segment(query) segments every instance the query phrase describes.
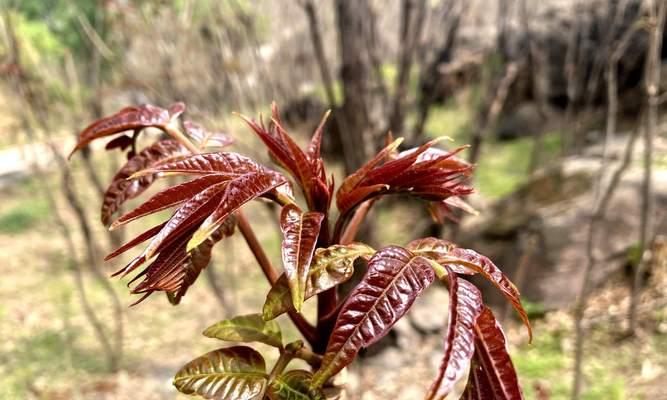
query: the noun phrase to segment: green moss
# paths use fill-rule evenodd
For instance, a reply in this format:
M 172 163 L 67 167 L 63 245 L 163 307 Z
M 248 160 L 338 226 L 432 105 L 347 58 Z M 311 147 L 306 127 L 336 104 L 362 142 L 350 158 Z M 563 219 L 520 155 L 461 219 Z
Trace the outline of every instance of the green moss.
M 50 216 L 51 212 L 46 202 L 43 198 L 38 196 L 28 197 L 27 197 L 15 206 L 4 212 L 0 213 L 0 233 L 11 234 L 21 233 L 37 225 L 42 221 L 46 219 Z
M 470 133 L 470 126 L 472 126 L 472 110 L 464 104 L 463 100 L 453 99 L 444 106 L 433 107 L 429 114 L 425 127 L 425 134 L 430 137 L 434 137 L 447 136 L 455 140 L 456 144 L 461 144 L 467 141 Z
M 544 317 L 546 313 L 546 309 L 542 303 L 535 303 L 524 299 L 521 302 L 530 320 L 532 320 Z
M 512 192 L 527 178 L 531 154 L 533 150 L 533 138 L 522 138 L 513 141 L 505 142 L 489 142 L 484 145 L 478 166 L 476 170 L 477 188 L 483 195 L 492 198 L 497 198 Z M 560 146 L 560 135 L 555 132 L 544 134 L 543 147 L 544 162 L 550 161 L 558 153 Z
M 549 332 L 536 336 L 533 344 L 526 344 L 512 352 L 512 358 L 520 378 L 526 399 L 535 399 L 534 385 L 538 384 L 548 391 L 552 400 L 569 399 L 571 394 L 571 355 L 562 346 L 562 338 L 571 336 L 569 331 L 559 331 Z M 626 382 L 617 371 L 616 367 L 625 364 L 627 360 L 627 354 L 620 349 L 612 355 L 600 353 L 595 357 L 588 357 L 584 370 L 585 378 L 587 386 L 582 395 L 582 399 L 591 400 L 605 400 L 626 399 Z M 604 356 L 613 356 L 614 360 L 607 360 Z
M 106 369 L 98 350 L 86 350 L 72 345 L 74 340 L 83 333 L 71 328 L 63 330 L 44 330 L 16 342 L 13 351 L 9 354 L 2 354 L 3 363 L 7 369 L 0 380 L 0 397 L 4 399 L 12 399 L 27 398 L 27 392 L 29 385 L 39 379 L 44 379 L 50 382 L 61 381 L 72 381 L 76 379 L 73 375 L 76 371 L 91 373 L 102 373 Z

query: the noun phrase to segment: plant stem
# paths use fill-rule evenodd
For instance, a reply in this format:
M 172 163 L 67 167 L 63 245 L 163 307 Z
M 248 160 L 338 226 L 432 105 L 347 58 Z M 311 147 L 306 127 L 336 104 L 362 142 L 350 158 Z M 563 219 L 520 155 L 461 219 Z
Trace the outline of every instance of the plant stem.
M 337 294 L 336 288 L 333 288 L 318 294 L 318 319 L 316 331 L 317 342 L 313 344 L 313 349 L 318 353 L 323 353 L 326 349 L 330 335 L 333 329 L 336 319 L 338 313 L 336 311 L 338 307 Z M 336 222 L 332 239 L 330 244 L 348 244 L 353 241 L 363 221 L 376 199 L 372 199 L 364 202 L 356 209 L 348 224 L 345 223 L 349 218 L 349 212 L 339 216 Z
M 167 134 L 171 136 L 186 147 L 193 154 L 200 154 L 201 150 L 193 143 L 176 127 L 175 127 L 173 123 L 168 123 L 164 128 Z
M 643 122 L 639 122 L 637 129 L 632 132 L 627 144 L 622 161 L 613 173 L 611 179 L 604 192 L 597 196 L 595 208 L 588 227 L 586 242 L 586 253 L 587 261 L 584 267 L 582 282 L 574 309 L 575 331 L 575 354 L 572 391 L 571 399 L 579 399 L 583 382 L 582 371 L 585 331 L 583 324 L 586 306 L 589 298 L 592 273 L 597 263 L 594 253 L 594 242 L 598 238 L 599 228 L 598 223 L 604 220 L 609 205 L 625 171 L 631 163 L 634 146 Z M 601 181 L 603 171 L 601 171 L 598 180 Z
M 331 332 L 332 332 L 335 319 L 325 317 L 330 316 L 337 307 L 337 292 L 335 287 L 318 294 L 317 315 L 318 316 L 317 325 L 315 329 L 315 341 L 311 343 L 315 352 L 322 354 L 325 352 Z
M 332 288 L 321 293 L 317 294 L 317 324 L 315 330 L 315 339 L 311 344 L 316 352 L 320 353 L 324 353 L 330 335 L 332 331 L 333 325 L 324 318 L 337 308 L 337 292 L 336 288 Z M 338 242 L 330 242 L 329 234 L 329 225 L 328 218 L 325 217 L 318 242 L 318 247 L 327 248 L 330 244 Z
M 295 352 L 294 356 L 307 362 L 310 366 L 314 368 L 318 368 L 321 364 L 323 357 L 307 348 L 303 347 Z
M 347 219 L 347 215 L 340 215 L 337 220 L 334 227 L 333 237 L 332 238 L 331 243 L 334 244 L 340 243 L 340 241 L 343 231 L 344 226 Z
M 279 358 L 271 371 L 269 376 L 268 381 L 271 382 L 279 375 L 284 371 L 287 366 L 295 356 L 292 352 L 288 351 L 284 351 L 280 354 Z
M 272 286 L 278 279 L 278 275 L 264 251 L 249 223 L 247 218 L 240 209 L 236 213 L 237 221 L 239 229 L 267 279 Z
M 316 362 L 321 361 L 321 357 L 304 348 L 304 344 L 301 340 L 297 340 L 286 345 L 284 349 L 281 349 L 279 358 L 274 365 L 269 375 L 268 381 L 271 382 L 280 374 L 284 371 L 288 364 L 295 358 L 300 358 L 310 362 L 309 360 Z

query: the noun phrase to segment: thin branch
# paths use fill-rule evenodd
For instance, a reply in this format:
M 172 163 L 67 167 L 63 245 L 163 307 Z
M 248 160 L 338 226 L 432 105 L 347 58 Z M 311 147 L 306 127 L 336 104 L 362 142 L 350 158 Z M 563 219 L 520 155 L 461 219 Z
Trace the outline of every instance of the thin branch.
M 585 335 L 584 334 L 583 319 L 588 298 L 590 294 L 590 283 L 592 275 L 596 262 L 594 251 L 595 238 L 597 237 L 598 223 L 603 220 L 610 202 L 624 173 L 630 164 L 636 140 L 639 135 L 639 127 L 631 135 L 626 146 L 624 157 L 621 163 L 614 172 L 609 184 L 598 202 L 596 198 L 596 205 L 591 218 L 588 228 L 586 242 L 586 252 L 587 262 L 584 269 L 582 282 L 574 311 L 575 327 L 575 359 L 574 363 L 572 399 L 576 400 L 580 397 L 582 382 L 582 376 L 583 348 Z M 603 171 L 601 168 L 600 178 L 601 180 Z
M 272 286 L 275 284 L 278 279 L 278 274 L 268 258 L 254 232 L 246 216 L 240 210 L 236 212 L 238 227 L 253 254 L 260 266 L 266 278 Z
M 660 82 L 661 61 L 660 57 L 661 53 L 667 6 L 664 0 L 657 2 L 652 2 L 650 9 L 650 17 L 649 46 L 645 74 L 645 88 L 647 96 L 647 124 L 644 133 L 644 140 L 643 163 L 644 171 L 641 192 L 640 232 L 639 237 L 639 261 L 635 273 L 630 300 L 629 315 L 629 333 L 634 336 L 637 326 L 637 310 L 643 277 L 648 263 L 647 250 L 651 225 L 649 220 L 651 215 L 653 206 L 652 195 L 652 185 L 653 141 L 658 129 L 658 93 Z
M 497 84 L 494 92 L 490 93 L 487 102 L 488 108 L 483 106 L 481 113 L 482 114 L 478 120 L 478 126 L 473 136 L 469 156 L 469 163 L 476 164 L 481 154 L 481 149 L 484 139 L 488 135 L 488 131 L 496 122 L 504 105 L 512 83 L 514 82 L 518 74 L 520 68 L 518 62 L 509 62 L 506 66 L 503 74 Z
M 584 271 L 583 279 L 574 313 L 575 325 L 575 354 L 572 398 L 576 400 L 580 396 L 583 378 L 582 373 L 583 355 L 585 336 L 585 329 L 583 325 L 584 316 L 590 290 L 590 280 L 597 261 L 593 251 L 597 235 L 598 223 L 603 220 L 610 202 L 624 172 L 631 162 L 635 143 L 639 133 L 639 128 L 633 132 L 627 145 L 623 160 L 613 175 L 604 193 L 600 198 L 600 192 L 602 188 L 602 179 L 606 166 L 608 155 L 608 149 L 616 130 L 618 101 L 617 84 L 617 66 L 618 62 L 627 49 L 630 39 L 637 30 L 633 28 L 625 32 L 616 49 L 612 52 L 607 69 L 607 111 L 606 130 L 599 178 L 595 190 L 595 208 L 588 229 L 586 244 L 586 253 L 587 261 Z
M 110 369 L 115 372 L 119 367 L 120 360 L 122 356 L 123 336 L 123 326 L 122 307 L 115 291 L 104 275 L 97 266 L 96 249 L 95 243 L 81 203 L 71 187 L 71 174 L 64 158 L 48 135 L 46 141 L 62 172 L 63 183 L 62 188 L 68 200 L 68 204 L 77 218 L 80 228 L 85 240 L 89 267 L 94 276 L 111 299 L 114 310 L 115 324 L 115 347 L 111 349 L 111 345 L 97 318 L 91 319 L 89 313 L 89 319 L 100 339 L 104 348 L 108 350 L 110 361 Z M 47 119 L 43 108 L 33 104 L 33 100 L 37 98 L 28 76 L 22 72 L 10 81 L 24 105 L 23 121 L 30 141 L 36 143 L 37 139 L 30 128 L 34 122 L 38 122 L 43 132 L 48 132 Z M 12 61 L 20 67 L 20 44 L 15 35 L 12 25 L 12 20 L 8 10 L 4 10 L 5 27 L 10 43 Z M 86 298 L 82 278 L 76 275 L 76 282 L 82 295 L 82 301 Z M 88 314 L 91 310 L 86 308 L 84 303 L 84 313 Z
M 403 135 L 406 101 L 409 77 L 420 36 L 423 28 L 427 5 L 425 0 L 403 0 L 401 4 L 401 27 L 399 37 L 399 42 L 398 73 L 396 78 L 392 108 L 390 115 L 389 130 L 400 135 Z
M 77 19 L 80 25 L 86 36 L 90 41 L 99 53 L 101 55 L 108 61 L 111 61 L 113 58 L 113 52 L 100 36 L 95 29 L 84 15 L 80 11 L 77 15 Z
M 315 6 L 313 0 L 304 0 L 299 2 L 307 16 L 311 39 L 315 56 L 319 69 L 325 92 L 330 109 L 335 109 L 336 103 L 333 79 L 330 72 L 324 49 L 321 33 L 319 29 L 319 25 Z

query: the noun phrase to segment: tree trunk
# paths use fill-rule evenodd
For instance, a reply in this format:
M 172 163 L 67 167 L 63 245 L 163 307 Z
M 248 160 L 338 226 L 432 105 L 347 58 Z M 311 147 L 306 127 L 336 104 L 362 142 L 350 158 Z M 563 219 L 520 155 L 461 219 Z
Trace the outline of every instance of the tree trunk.
M 393 102 L 390 116 L 389 129 L 391 131 L 399 136 L 405 136 L 404 129 L 405 111 L 409 77 L 414 57 L 424 22 L 426 7 L 426 2 L 423 0 L 403 0 L 401 4 L 401 26 L 399 38 L 399 45 L 398 72 L 395 84 Z
M 448 0 L 445 4 L 446 10 L 443 14 L 441 25 L 444 27 L 443 34 L 440 45 L 436 47 L 432 60 L 422 67 L 418 84 L 419 90 L 417 109 L 417 120 L 413 129 L 413 138 L 416 139 L 422 136 L 429 113 L 431 108 L 441 91 L 441 74 L 439 70 L 440 66 L 450 60 L 451 56 L 457 36 L 461 18 L 467 3 L 457 0 Z
M 376 36 L 373 30 L 375 17 L 369 0 L 352 1 L 344 0 L 336 0 L 335 5 L 339 37 L 341 60 L 340 76 L 343 88 L 343 103 L 341 112 L 346 130 L 340 132 L 344 151 L 346 172 L 350 173 L 357 169 L 373 154 L 381 132 L 385 125 L 385 100 L 382 87 L 377 84 L 381 77 L 377 76 L 377 59 L 373 56 Z

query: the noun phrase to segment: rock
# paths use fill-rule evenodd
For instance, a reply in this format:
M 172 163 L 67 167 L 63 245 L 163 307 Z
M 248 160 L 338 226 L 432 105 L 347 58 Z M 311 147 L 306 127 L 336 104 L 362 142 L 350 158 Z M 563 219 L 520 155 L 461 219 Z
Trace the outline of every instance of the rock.
M 585 249 L 588 226 L 593 208 L 596 176 L 600 166 L 600 158 L 569 158 L 559 165 L 543 170 L 513 193 L 497 202 L 482 212 L 480 217 L 470 218 L 463 228 L 458 242 L 463 246 L 474 249 L 492 259 L 519 287 L 525 299 L 543 304 L 546 309 L 570 306 L 577 297 L 587 259 Z M 639 191 L 643 174 L 639 168 L 633 167 L 626 171 L 610 203 L 606 217 L 601 223 L 600 232 L 604 233 L 595 243 L 594 254 L 605 261 L 597 263 L 592 276 L 592 286 L 598 286 L 606 281 L 610 275 L 623 269 L 627 263 L 628 250 L 639 240 Z M 654 221 L 667 210 L 667 170 L 654 171 Z M 502 301 L 497 291 L 489 285 L 482 285 L 485 298 L 495 304 Z M 605 169 L 606 183 L 619 162 L 613 159 Z M 521 264 L 523 277 L 516 276 Z
M 505 113 L 498 123 L 496 131 L 496 135 L 499 140 L 507 140 L 532 135 L 536 132 L 541 130 L 545 121 L 545 117 L 541 115 L 539 108 L 535 103 L 524 103 L 515 108 L 512 113 Z
M 446 326 L 448 317 L 449 295 L 447 288 L 436 282 L 416 300 L 407 315 L 407 319 L 410 323 L 411 327 L 418 333 L 423 335 L 437 333 Z M 402 341 L 401 334 L 399 332 L 399 346 Z

